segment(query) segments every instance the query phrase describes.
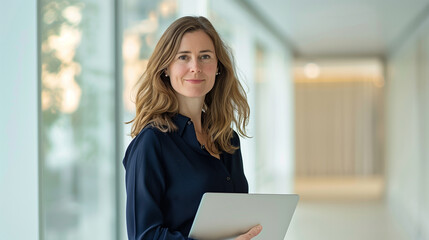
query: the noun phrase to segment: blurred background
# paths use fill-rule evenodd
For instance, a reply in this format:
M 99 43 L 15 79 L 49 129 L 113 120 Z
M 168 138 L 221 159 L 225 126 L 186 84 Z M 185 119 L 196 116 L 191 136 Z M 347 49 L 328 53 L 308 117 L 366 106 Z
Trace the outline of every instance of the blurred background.
M 322 240 L 357 239 L 429 240 L 429 126 L 429 0 L 285 0 L 54 0 L 25 1 L 17 0 L 2 4 L 0 31 L 1 115 L 0 159 L 0 239 L 29 239 L 52 240 L 96 239 L 115 240 L 126 239 L 124 173 L 121 161 L 130 139 L 130 126 L 123 123 L 133 118 L 135 110 L 133 104 L 134 85 L 144 71 L 155 44 L 167 26 L 179 17 L 186 15 L 203 15 L 210 19 L 226 43 L 233 49 L 238 73 L 248 94 L 251 111 L 249 131 L 252 138 L 241 140 L 246 173 L 252 193 L 299 193 L 301 198 L 285 239 L 292 240 L 318 239 Z

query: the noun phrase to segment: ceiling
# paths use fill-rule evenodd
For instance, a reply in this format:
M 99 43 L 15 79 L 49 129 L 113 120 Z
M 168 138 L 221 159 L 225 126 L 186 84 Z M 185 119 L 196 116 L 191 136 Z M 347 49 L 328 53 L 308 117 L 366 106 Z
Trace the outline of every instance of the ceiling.
M 383 57 L 391 50 L 401 42 L 404 37 L 412 32 L 429 14 L 429 0 L 241 0 L 240 2 L 249 8 L 286 43 L 290 46 L 296 56 L 301 57 Z

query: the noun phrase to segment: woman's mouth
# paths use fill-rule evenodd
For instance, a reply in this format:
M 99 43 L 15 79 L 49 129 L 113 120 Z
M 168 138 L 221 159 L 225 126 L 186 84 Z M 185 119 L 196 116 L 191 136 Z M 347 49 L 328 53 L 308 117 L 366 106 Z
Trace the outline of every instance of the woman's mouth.
M 205 80 L 199 79 L 186 79 L 188 80 L 184 80 L 192 84 L 198 84 L 203 82 Z

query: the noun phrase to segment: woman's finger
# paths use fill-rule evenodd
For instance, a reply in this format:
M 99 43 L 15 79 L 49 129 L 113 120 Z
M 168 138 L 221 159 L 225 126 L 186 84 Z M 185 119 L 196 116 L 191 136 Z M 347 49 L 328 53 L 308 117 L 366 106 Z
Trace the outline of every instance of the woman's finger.
M 234 240 L 249 240 L 258 235 L 262 230 L 262 226 L 261 225 L 257 225 L 252 228 L 246 233 L 241 235 Z

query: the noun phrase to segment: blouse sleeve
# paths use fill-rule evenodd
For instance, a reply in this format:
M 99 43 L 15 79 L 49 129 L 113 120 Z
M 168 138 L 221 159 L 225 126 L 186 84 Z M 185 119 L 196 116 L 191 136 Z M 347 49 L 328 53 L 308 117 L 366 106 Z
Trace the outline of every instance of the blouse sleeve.
M 132 144 L 128 148 L 123 161 L 126 172 L 126 191 L 127 195 L 126 206 L 126 214 L 128 238 L 130 240 L 156 239 L 157 240 L 176 240 L 191 239 L 184 236 L 179 231 L 171 231 L 163 225 L 163 215 L 161 207 L 162 197 L 165 190 L 165 173 L 162 166 L 161 159 L 162 150 L 161 145 L 153 129 L 144 129 L 142 133 L 134 139 Z

